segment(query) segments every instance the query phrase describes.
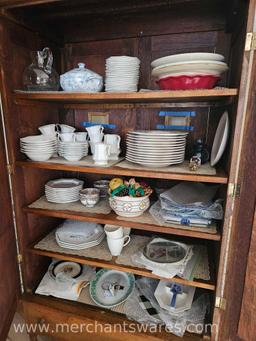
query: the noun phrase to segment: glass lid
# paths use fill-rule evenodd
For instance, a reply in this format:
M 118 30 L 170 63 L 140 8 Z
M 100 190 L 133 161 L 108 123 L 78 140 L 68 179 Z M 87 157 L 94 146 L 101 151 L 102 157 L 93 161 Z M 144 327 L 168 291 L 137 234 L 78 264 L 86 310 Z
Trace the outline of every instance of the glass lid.
M 179 244 L 171 241 L 160 241 L 156 242 L 152 242 L 145 246 L 143 251 L 143 255 L 148 259 L 151 261 L 159 263 L 175 263 L 181 261 L 186 255 L 186 249 Z

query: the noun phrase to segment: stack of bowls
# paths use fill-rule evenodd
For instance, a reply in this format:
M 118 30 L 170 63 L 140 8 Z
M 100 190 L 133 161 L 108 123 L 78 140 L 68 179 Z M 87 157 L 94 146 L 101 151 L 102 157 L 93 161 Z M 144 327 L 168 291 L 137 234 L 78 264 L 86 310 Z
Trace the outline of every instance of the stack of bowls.
M 154 60 L 151 64 L 152 68 L 152 75 L 156 80 L 156 82 L 162 90 L 181 90 L 204 89 L 210 89 L 214 87 L 221 78 L 221 75 L 228 70 L 228 66 L 224 61 L 224 56 L 214 53 L 186 53 L 182 54 L 171 55 Z
M 137 57 L 123 56 L 112 56 L 106 60 L 106 71 L 105 90 L 108 92 L 136 92 L 138 89 L 139 71 L 140 65 L 140 61 Z
M 55 152 L 56 154 L 57 146 L 57 142 L 55 137 L 42 135 L 36 135 L 34 136 L 29 136 L 22 138 L 20 138 L 20 148 L 21 152 L 27 155 L 31 160 L 36 161 L 46 161 L 52 157 Z
M 77 142 L 63 141 L 65 142 L 59 141 L 58 146 L 58 154 L 66 159 L 66 160 L 71 161 L 78 161 L 82 159 L 84 157 L 88 155 L 88 142 Z

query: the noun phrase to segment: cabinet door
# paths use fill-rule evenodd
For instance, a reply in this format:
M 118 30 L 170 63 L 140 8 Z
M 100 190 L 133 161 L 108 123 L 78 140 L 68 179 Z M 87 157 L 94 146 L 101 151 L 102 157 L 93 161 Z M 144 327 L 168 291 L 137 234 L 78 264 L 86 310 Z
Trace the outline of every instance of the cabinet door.
M 0 120 L 0 216 L 0 273 L 0 340 L 5 340 L 16 308 L 17 298 L 19 294 L 20 286 L 19 281 L 16 250 L 15 237 L 13 222 L 11 201 L 8 176 L 6 165 L 6 158 L 3 131 L 2 120 Z
M 248 289 L 244 286 L 248 255 L 252 230 L 253 221 L 256 197 L 256 154 L 255 150 L 256 140 L 256 103 L 255 99 L 256 93 L 256 50 L 243 46 L 244 50 L 241 81 L 239 93 L 237 116 L 235 130 L 235 140 L 232 155 L 231 167 L 229 181 L 229 190 L 227 196 L 225 224 L 223 236 L 217 287 L 216 294 L 221 300 L 215 301 L 223 303 L 214 311 L 214 340 L 223 341 L 221 340 L 230 341 L 240 340 L 238 328 L 243 295 L 243 291 Z M 250 0 L 249 7 L 247 26 L 245 33 L 256 32 L 256 0 Z M 241 187 L 239 192 L 232 192 L 232 184 L 237 184 Z M 256 333 L 255 335 L 245 340 L 256 340 Z
M 242 303 L 242 307 L 240 315 L 239 328 L 238 333 L 239 337 L 243 340 L 256 340 L 256 326 L 255 322 L 256 314 L 256 260 L 255 262 L 256 256 L 256 210 L 255 210 L 252 235 L 249 254 L 248 258 L 245 283 Z

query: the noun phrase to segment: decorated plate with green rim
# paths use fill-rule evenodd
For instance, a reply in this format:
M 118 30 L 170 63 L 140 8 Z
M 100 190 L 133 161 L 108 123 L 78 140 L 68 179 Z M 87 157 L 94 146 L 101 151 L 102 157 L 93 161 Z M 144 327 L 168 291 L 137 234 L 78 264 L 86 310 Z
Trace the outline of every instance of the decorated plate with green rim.
M 106 308 L 111 308 L 116 306 L 126 301 L 133 291 L 135 286 L 135 278 L 133 274 L 123 272 L 114 270 L 101 269 L 96 275 L 96 279 L 90 282 L 90 295 L 93 301 L 99 306 Z

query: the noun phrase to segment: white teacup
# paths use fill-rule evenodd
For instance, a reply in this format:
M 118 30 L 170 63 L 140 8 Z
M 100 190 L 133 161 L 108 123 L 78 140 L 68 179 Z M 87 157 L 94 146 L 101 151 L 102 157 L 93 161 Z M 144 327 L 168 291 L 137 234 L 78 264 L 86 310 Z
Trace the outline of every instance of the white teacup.
M 104 165 L 107 164 L 110 154 L 110 146 L 103 143 L 96 143 L 94 146 L 94 150 L 93 159 L 95 163 L 96 164 L 100 165 Z
M 75 142 L 76 138 L 76 135 L 75 134 L 70 132 L 71 133 L 66 132 L 68 133 L 61 133 L 58 135 L 60 140 L 63 142 Z
M 124 246 L 128 245 L 131 239 L 129 235 L 126 235 L 126 236 L 119 238 L 111 238 L 107 236 L 107 242 L 110 252 L 112 256 L 119 256 L 121 253 Z
M 87 138 L 87 132 L 76 132 L 75 135 L 76 141 L 79 142 L 86 142 Z
M 105 225 L 104 230 L 107 236 L 107 237 L 112 238 L 122 238 L 124 235 L 123 227 L 119 226 L 107 225 Z
M 65 124 L 56 124 L 57 127 L 61 133 L 72 133 L 74 132 L 76 128 L 73 127 Z
M 44 135 L 49 136 L 56 136 L 56 125 L 54 124 L 49 124 L 47 125 L 41 126 L 38 128 L 40 132 Z

